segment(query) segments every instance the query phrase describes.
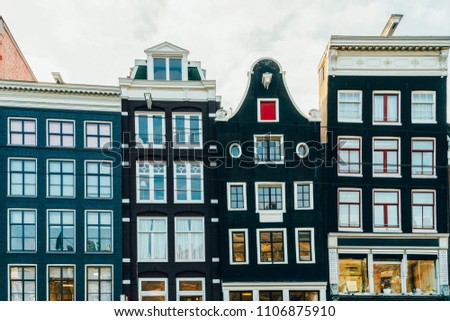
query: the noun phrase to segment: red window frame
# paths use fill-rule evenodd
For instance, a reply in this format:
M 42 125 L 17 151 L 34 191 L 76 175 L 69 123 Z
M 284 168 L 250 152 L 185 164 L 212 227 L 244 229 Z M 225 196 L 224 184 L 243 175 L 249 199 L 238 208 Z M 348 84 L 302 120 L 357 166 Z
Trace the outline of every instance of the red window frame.
M 377 228 L 400 228 L 400 193 L 397 189 L 397 191 L 391 190 L 374 190 L 373 197 L 374 216 L 376 215 L 375 208 L 377 206 L 383 206 L 383 224 L 382 226 L 378 225 L 376 225 L 376 220 L 374 217 L 374 227 Z M 397 203 L 376 203 L 375 199 L 375 195 L 378 193 L 393 193 L 397 194 Z M 388 207 L 394 205 L 396 206 L 397 224 L 396 226 L 388 225 L 389 223 L 389 216 Z
M 392 139 L 388 138 L 374 138 L 373 143 L 373 171 L 374 174 L 381 174 L 396 175 L 400 174 L 400 170 L 399 153 L 400 152 L 399 145 L 399 139 L 393 138 Z M 396 149 L 384 148 L 376 148 L 374 143 L 378 141 L 395 141 L 397 146 Z M 396 156 L 396 161 L 395 165 L 388 163 L 388 154 L 394 152 Z M 382 164 L 375 163 L 375 153 L 382 153 Z M 376 171 L 375 165 L 383 165 L 383 171 Z M 394 166 L 397 168 L 396 172 L 391 172 L 387 169 Z
M 360 229 L 362 228 L 361 221 L 361 213 L 362 195 L 362 191 L 359 189 L 338 189 L 338 225 L 340 229 Z M 358 224 L 357 226 L 353 225 L 350 224 L 350 215 L 348 215 L 348 225 L 342 225 L 341 222 L 341 213 L 340 211 L 341 205 L 347 205 L 349 206 L 357 204 L 358 206 Z M 341 193 L 344 192 L 357 192 L 359 196 L 359 200 L 357 203 L 353 202 L 347 202 L 341 201 Z
M 399 98 L 399 94 L 395 93 L 385 93 L 387 94 L 377 93 L 379 94 L 374 94 L 374 98 L 373 107 L 374 110 L 373 115 L 373 122 L 376 123 L 391 123 L 395 124 L 400 122 L 400 117 Z M 396 119 L 394 120 L 389 120 L 388 115 L 389 111 L 388 110 L 388 98 L 391 97 L 396 97 L 397 102 L 396 107 Z M 377 120 L 375 117 L 375 107 L 376 109 L 375 102 L 375 98 L 380 96 L 383 97 L 383 120 Z
M 357 137 L 339 137 L 338 140 L 338 149 L 337 153 L 338 159 L 338 173 L 340 174 L 353 175 L 359 175 L 362 173 L 361 168 L 361 138 Z M 353 148 L 349 147 L 345 148 L 345 143 L 341 148 L 341 141 L 352 141 L 350 140 L 357 141 L 358 141 L 358 148 Z M 341 161 L 342 157 L 340 156 L 346 153 L 347 159 L 350 161 L 347 163 L 348 170 L 343 170 L 341 165 Z M 352 151 L 358 151 L 358 158 L 357 162 L 355 162 L 351 161 L 351 157 L 350 156 Z M 352 172 L 351 170 L 351 166 L 349 165 L 353 165 L 355 164 L 359 165 L 358 166 L 358 171 L 356 172 Z
M 419 165 L 411 165 L 411 169 L 413 177 L 414 176 L 434 176 L 435 174 L 435 140 L 433 139 L 424 139 L 412 138 L 411 145 L 411 160 L 413 159 L 414 153 L 420 153 L 421 155 L 421 164 Z M 426 153 L 431 153 L 431 161 L 432 159 L 431 168 L 432 172 L 430 174 L 426 173 L 424 173 L 424 154 Z M 423 141 L 421 142 L 431 142 L 432 144 L 432 148 L 431 150 L 419 149 L 414 149 L 414 144 L 415 140 L 417 142 Z M 420 173 L 415 173 L 413 168 L 420 169 Z
M 435 226 L 436 222 L 435 223 L 436 207 L 436 195 L 435 191 L 427 190 L 412 190 L 411 193 L 412 215 L 412 222 L 413 230 L 435 230 Z M 422 203 L 414 203 L 414 194 L 416 193 L 427 194 L 431 194 L 433 200 L 432 204 Z M 432 227 L 423 227 L 424 225 L 423 207 L 432 207 Z M 422 209 L 422 223 L 421 227 L 415 227 L 414 224 L 414 215 L 413 211 L 415 206 L 423 208 Z
M 258 100 L 258 121 L 261 122 L 278 122 L 278 103 L 276 99 L 260 99 L 262 100 Z

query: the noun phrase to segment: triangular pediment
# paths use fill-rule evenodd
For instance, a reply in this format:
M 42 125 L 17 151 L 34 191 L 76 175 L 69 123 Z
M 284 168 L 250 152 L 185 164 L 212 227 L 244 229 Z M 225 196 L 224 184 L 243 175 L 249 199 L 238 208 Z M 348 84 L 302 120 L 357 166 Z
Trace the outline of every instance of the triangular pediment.
M 190 52 L 189 51 L 185 49 L 168 42 L 164 42 L 162 43 L 147 49 L 144 52 L 147 54 L 157 53 L 162 54 L 171 54 L 176 53 L 183 54 L 187 54 Z

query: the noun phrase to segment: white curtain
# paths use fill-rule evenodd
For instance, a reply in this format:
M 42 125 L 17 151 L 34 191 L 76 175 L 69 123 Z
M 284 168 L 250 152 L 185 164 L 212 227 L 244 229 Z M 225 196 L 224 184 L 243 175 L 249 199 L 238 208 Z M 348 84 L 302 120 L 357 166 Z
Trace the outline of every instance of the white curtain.
M 167 259 L 167 238 L 166 225 L 166 221 L 162 219 L 141 219 L 139 222 L 138 231 L 139 235 L 138 240 L 138 254 L 139 260 L 163 260 Z

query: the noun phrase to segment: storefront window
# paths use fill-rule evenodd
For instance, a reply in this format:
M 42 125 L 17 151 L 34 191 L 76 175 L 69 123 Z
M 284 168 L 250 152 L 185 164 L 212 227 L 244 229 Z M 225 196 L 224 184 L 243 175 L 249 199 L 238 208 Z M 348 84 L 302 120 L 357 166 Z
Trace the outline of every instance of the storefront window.
M 374 293 L 397 294 L 402 293 L 401 280 L 401 261 L 395 262 L 387 262 L 374 262 Z
M 367 267 L 367 258 L 365 257 L 358 258 L 356 257 L 349 258 L 345 257 L 340 257 L 339 262 L 339 293 L 365 293 L 369 292 L 368 272 Z
M 437 292 L 436 273 L 434 260 L 408 260 L 407 269 L 407 293 L 424 294 L 436 294 Z
M 319 292 L 313 291 L 297 291 L 293 290 L 295 291 L 289 291 L 289 301 L 318 301 L 319 299 Z

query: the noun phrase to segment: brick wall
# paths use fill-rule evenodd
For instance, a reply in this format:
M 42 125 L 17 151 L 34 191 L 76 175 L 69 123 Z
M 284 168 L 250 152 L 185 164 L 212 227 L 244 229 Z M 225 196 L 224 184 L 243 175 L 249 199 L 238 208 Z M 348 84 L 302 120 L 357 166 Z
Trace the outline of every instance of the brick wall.
M 23 59 L 20 53 L 15 46 L 14 42 L 6 31 L 6 29 L 0 36 L 0 79 L 16 80 L 35 81 L 33 75 L 30 71 Z

